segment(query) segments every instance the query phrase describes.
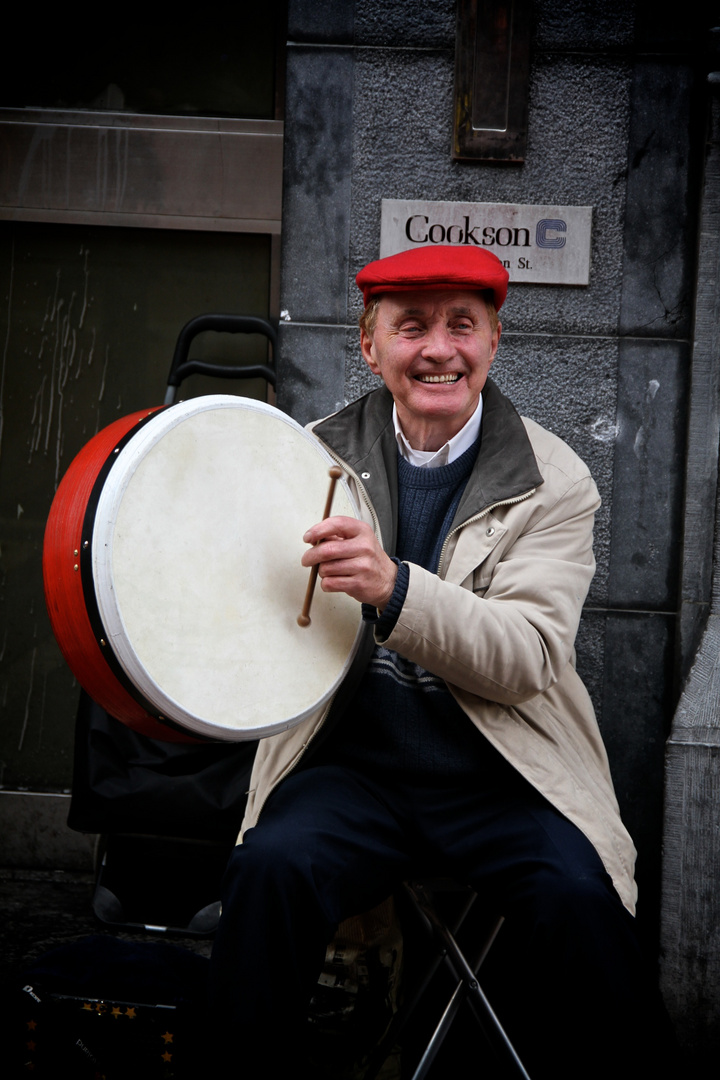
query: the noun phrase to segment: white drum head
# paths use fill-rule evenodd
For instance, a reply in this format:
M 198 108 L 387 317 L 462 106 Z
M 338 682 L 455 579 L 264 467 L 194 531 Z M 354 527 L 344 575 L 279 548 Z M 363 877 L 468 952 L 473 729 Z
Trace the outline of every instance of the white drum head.
M 328 595 L 316 588 L 309 628 L 297 626 L 310 572 L 300 565 L 305 530 L 322 518 L 333 459 L 312 436 L 278 409 L 248 399 L 219 395 L 186 401 L 159 414 L 123 447 L 103 487 L 96 514 L 93 538 L 93 572 L 99 612 L 115 654 L 130 681 L 161 715 L 200 735 L 227 740 L 255 739 L 294 726 L 328 701 L 346 674 L 359 642 L 361 605 L 344 594 Z M 336 485 L 332 514 L 359 516 L 345 480 Z

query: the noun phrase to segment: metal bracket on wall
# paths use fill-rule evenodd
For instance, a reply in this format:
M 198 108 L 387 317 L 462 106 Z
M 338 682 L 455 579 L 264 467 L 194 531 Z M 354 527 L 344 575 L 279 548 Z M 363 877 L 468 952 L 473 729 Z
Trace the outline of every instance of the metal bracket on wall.
M 531 0 L 458 0 L 457 10 L 453 156 L 457 160 L 480 160 L 519 164 L 524 161 L 527 140 L 532 4 Z

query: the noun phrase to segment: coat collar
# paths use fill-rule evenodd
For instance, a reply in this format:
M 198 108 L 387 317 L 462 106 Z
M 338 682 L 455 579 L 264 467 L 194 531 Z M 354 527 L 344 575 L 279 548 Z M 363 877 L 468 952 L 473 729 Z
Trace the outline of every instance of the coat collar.
M 386 550 L 394 552 L 397 531 L 397 447 L 392 420 L 392 397 L 384 385 L 317 424 L 313 432 L 350 465 L 361 479 L 376 510 Z M 483 390 L 483 414 L 480 451 L 453 523 L 453 527 L 496 503 L 520 496 L 543 483 L 534 454 L 523 423 L 515 408 L 489 378 Z

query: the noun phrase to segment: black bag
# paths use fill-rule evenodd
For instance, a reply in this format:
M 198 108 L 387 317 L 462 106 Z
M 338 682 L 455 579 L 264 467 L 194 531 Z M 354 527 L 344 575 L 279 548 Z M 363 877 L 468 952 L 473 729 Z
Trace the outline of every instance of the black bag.
M 92 910 L 103 923 L 117 927 L 171 929 L 187 934 L 204 936 L 213 933 L 219 917 L 220 882 L 243 818 L 256 742 L 234 744 L 161 742 L 137 733 L 114 719 L 82 690 L 76 726 L 73 789 L 68 825 L 77 831 L 103 834 L 103 846 Z
M 257 743 L 166 743 L 138 734 L 110 716 L 82 690 L 76 722 L 72 796 L 68 826 L 79 832 L 174 836 L 189 839 L 234 842 L 242 820 Z

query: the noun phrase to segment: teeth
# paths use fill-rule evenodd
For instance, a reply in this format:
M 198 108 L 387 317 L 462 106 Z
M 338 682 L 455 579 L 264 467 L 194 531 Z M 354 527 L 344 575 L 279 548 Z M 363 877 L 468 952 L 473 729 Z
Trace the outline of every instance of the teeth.
M 460 378 L 460 374 L 448 374 L 444 375 L 421 375 L 417 377 L 419 381 L 427 383 L 454 383 Z

